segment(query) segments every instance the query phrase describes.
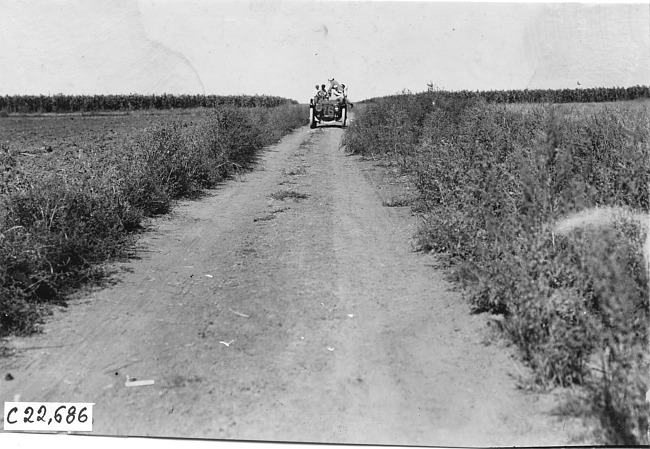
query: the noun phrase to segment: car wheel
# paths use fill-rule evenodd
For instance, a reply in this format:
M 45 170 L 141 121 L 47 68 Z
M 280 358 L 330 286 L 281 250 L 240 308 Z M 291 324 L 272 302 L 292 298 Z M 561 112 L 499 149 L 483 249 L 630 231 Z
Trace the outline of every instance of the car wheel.
M 309 120 L 310 128 L 312 129 L 316 128 L 316 123 L 314 115 L 314 108 L 312 107 L 310 107 L 310 115 Z

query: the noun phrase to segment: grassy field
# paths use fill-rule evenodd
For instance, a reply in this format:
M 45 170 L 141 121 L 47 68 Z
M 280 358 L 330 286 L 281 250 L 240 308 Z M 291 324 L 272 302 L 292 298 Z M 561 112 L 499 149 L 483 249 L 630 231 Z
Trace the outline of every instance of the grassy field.
M 99 116 L 57 115 L 0 118 L 0 336 L 33 333 L 50 304 L 63 302 L 69 293 L 82 285 L 99 281 L 104 277 L 103 261 L 132 256 L 134 237 L 140 229 L 144 218 L 169 211 L 176 199 L 194 197 L 252 163 L 258 150 L 277 141 L 295 127 L 306 124 L 308 115 L 306 108 L 295 104 L 272 108 L 241 108 L 227 107 L 192 111 Z
M 479 99 L 456 99 L 431 92 L 376 100 L 360 109 L 344 140 L 349 152 L 384 157 L 410 175 L 420 195 L 413 209 L 423 217 L 418 237 L 421 250 L 437 252 L 453 269 L 454 277 L 464 288 L 475 311 L 499 315 L 504 335 L 516 344 L 533 373 L 528 386 L 547 388 L 556 386 L 577 387 L 572 411 L 598 417 L 601 441 L 611 444 L 647 444 L 649 408 L 644 396 L 648 388 L 648 267 L 643 251 L 648 231 L 650 168 L 650 110 L 646 101 L 599 104 L 535 105 L 489 105 Z

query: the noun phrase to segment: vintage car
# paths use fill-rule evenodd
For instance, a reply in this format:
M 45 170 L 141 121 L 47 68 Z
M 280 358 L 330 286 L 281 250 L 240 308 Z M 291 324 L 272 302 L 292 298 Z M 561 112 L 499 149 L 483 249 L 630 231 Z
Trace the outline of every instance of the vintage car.
M 346 127 L 348 102 L 344 99 L 335 99 L 319 98 L 318 97 L 310 99 L 310 128 L 316 128 L 317 125 L 323 122 L 339 122 L 342 127 Z

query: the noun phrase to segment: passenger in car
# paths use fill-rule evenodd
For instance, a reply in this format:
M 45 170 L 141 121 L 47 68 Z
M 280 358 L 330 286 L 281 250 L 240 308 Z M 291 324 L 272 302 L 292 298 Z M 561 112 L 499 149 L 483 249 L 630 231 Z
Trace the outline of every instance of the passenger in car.
M 344 85 L 340 84 L 334 78 L 327 80 L 330 81 L 330 86 L 327 92 L 335 98 L 339 105 L 343 104 L 346 100 L 345 99 L 345 89 Z
M 325 88 L 325 84 L 323 84 L 319 87 L 318 85 L 315 86 L 317 90 L 317 92 L 314 98 L 314 103 L 318 103 L 324 99 L 328 98 L 328 95 Z
M 328 89 L 327 92 L 327 93 L 331 95 L 332 91 L 334 91 L 338 93 L 340 91 L 341 87 L 340 83 L 333 78 L 329 79 L 328 80 L 329 84 L 330 84 Z
M 322 98 L 328 98 L 329 96 L 328 92 L 326 90 L 326 85 L 324 84 L 322 84 L 320 89 L 317 95 Z

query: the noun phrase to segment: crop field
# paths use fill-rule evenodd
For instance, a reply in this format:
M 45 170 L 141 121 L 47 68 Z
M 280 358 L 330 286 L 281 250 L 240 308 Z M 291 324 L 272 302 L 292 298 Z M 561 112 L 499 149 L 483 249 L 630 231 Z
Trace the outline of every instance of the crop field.
M 39 321 L 51 303 L 61 303 L 76 287 L 103 279 L 102 262 L 132 254 L 133 235 L 140 229 L 143 218 L 169 211 L 175 199 L 195 196 L 236 172 L 247 168 L 260 148 L 276 141 L 292 129 L 303 124 L 307 115 L 304 109 L 296 104 L 272 108 L 245 108 L 226 107 L 178 112 L 87 115 L 78 114 L 0 117 L 0 307 L 0 335 L 28 334 L 37 329 Z
M 532 379 L 521 380 L 523 388 L 573 387 L 575 394 L 565 409 L 571 413 L 595 416 L 599 420 L 602 441 L 612 444 L 647 443 L 649 409 L 645 397 L 648 386 L 648 255 L 643 253 L 648 233 L 650 203 L 650 111 L 646 100 L 605 104 L 531 105 L 492 105 L 479 98 L 456 98 L 431 91 L 419 94 L 408 94 L 375 100 L 360 109 L 344 140 L 351 153 L 385 158 L 413 181 L 419 195 L 412 208 L 422 219 L 418 237 L 420 250 L 440 253 L 476 311 L 492 314 L 503 336 L 517 345 L 521 357 L 533 371 Z
M 200 118 L 202 114 L 197 110 L 194 114 L 188 113 L 169 113 L 150 114 L 146 113 L 93 115 L 69 114 L 53 114 L 41 115 L 9 116 L 2 119 L 2 129 L 1 133 L 3 148 L 14 154 L 28 153 L 34 155 L 45 151 L 48 147 L 59 154 L 74 150 L 86 148 L 98 148 L 121 147 L 145 129 L 156 124 L 177 121 L 184 123 L 190 123 Z
M 100 112 L 117 111 L 158 110 L 205 108 L 228 107 L 274 107 L 298 103 L 293 100 L 273 96 L 247 95 L 230 96 L 202 95 L 139 95 L 135 94 L 127 95 L 59 95 L 19 96 L 0 96 L 0 114 L 5 116 L 11 113 L 41 113 Z

